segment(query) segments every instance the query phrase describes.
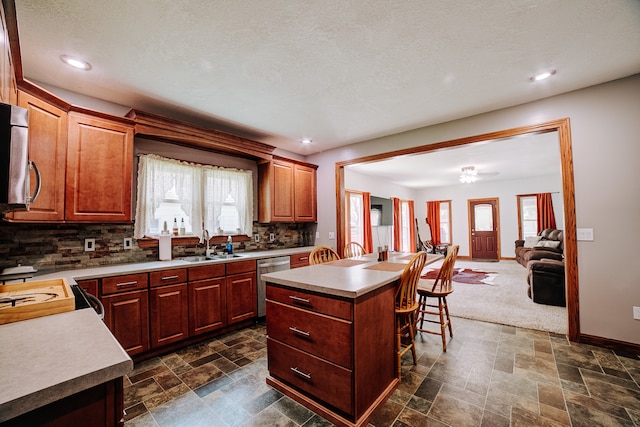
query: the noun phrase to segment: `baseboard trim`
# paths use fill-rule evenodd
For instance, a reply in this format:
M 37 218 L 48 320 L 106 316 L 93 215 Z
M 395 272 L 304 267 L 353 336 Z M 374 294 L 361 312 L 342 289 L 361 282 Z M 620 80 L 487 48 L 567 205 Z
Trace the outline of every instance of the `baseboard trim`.
M 636 359 L 640 359 L 640 344 L 636 344 L 627 342 L 610 339 L 601 337 L 584 334 L 580 334 L 578 343 L 580 343 L 593 345 L 610 349 L 628 357 L 635 357 Z

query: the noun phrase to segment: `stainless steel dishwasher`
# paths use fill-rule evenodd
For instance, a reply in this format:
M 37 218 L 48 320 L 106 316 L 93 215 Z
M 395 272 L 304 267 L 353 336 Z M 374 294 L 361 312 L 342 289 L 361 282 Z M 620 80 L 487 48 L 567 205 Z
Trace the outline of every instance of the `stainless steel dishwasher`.
M 266 314 L 266 283 L 262 278 L 262 274 L 291 269 L 290 268 L 290 256 L 283 256 L 279 257 L 269 258 L 258 260 L 257 264 L 258 272 L 257 299 L 257 305 L 258 317 L 264 317 Z

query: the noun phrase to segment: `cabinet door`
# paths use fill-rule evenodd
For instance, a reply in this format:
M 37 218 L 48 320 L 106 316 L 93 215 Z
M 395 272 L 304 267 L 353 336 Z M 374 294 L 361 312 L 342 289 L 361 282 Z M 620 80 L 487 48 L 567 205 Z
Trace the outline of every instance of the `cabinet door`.
M 190 336 L 212 331 L 223 327 L 227 325 L 226 310 L 226 290 L 224 277 L 220 277 L 192 282 L 188 283 L 189 299 L 189 332 Z
M 67 144 L 67 113 L 61 109 L 23 92 L 18 93 L 18 105 L 29 110 L 29 128 L 28 132 L 29 148 L 29 159 L 35 162 L 41 176 L 41 188 L 38 197 L 30 206 L 30 210 L 26 212 L 16 212 L 8 214 L 9 218 L 16 221 L 35 221 L 64 222 L 66 150 Z M 35 173 L 32 169 L 30 179 L 32 195 L 36 184 Z
M 295 222 L 315 222 L 317 218 L 317 209 L 316 202 L 317 198 L 316 191 L 316 170 L 306 166 L 295 164 L 294 167 L 294 218 Z
M 66 221 L 129 222 L 131 218 L 131 198 L 133 147 L 133 126 L 84 114 L 71 112 L 69 116 L 69 136 L 67 156 L 66 199 Z
M 252 272 L 228 276 L 226 277 L 227 295 L 227 323 L 230 325 L 234 323 L 253 318 L 257 316 L 256 272 Z
M 188 337 L 188 307 L 187 284 L 172 285 L 154 288 L 150 290 L 150 316 L 151 346 L 154 348 L 174 342 L 183 340 Z
M 137 354 L 149 350 L 149 342 L 148 291 L 144 290 L 112 295 L 103 297 L 102 300 L 105 310 L 105 314 L 104 319 L 105 323 L 115 337 L 129 355 Z

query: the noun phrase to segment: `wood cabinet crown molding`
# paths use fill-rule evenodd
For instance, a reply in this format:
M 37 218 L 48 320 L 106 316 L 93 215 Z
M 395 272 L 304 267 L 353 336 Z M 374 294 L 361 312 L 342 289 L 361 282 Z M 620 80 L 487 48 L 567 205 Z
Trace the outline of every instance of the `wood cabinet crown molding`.
M 125 115 L 135 121 L 135 134 L 145 136 L 152 139 L 185 145 L 191 147 L 197 147 L 213 151 L 249 158 L 270 160 L 275 147 L 213 129 L 207 129 L 174 119 L 138 110 L 132 109 Z

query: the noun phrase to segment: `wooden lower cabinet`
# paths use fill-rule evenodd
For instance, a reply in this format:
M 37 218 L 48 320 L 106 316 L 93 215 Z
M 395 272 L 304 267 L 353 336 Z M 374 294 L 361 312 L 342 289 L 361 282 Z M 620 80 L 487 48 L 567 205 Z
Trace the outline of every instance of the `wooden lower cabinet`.
M 226 278 L 227 309 L 227 323 L 229 325 L 253 318 L 257 317 L 257 299 L 256 276 L 254 271 L 249 273 L 245 273 L 233 275 Z
M 186 339 L 189 335 L 188 324 L 188 304 L 187 283 L 175 285 L 170 285 L 153 288 L 149 291 L 149 307 L 151 347 L 155 348 Z
M 226 293 L 225 266 L 222 264 L 212 264 L 194 267 L 188 269 L 189 326 L 189 333 L 191 337 L 200 334 L 217 330 L 227 325 L 226 304 Z
M 124 426 L 123 417 L 123 378 L 119 377 L 111 381 L 106 382 L 54 402 L 2 423 L 2 427 L 17 426 L 67 427 L 72 426 Z
M 387 399 L 399 383 L 396 373 L 395 342 L 394 282 L 355 299 L 340 298 L 327 294 L 302 291 L 296 288 L 267 283 L 267 342 L 269 375 L 266 383 L 339 426 L 365 426 L 375 409 Z
M 104 318 L 105 323 L 109 329 L 128 354 L 131 355 L 142 353 L 150 349 L 149 326 L 149 290 L 140 290 L 104 296 L 101 299 L 105 309 Z
M 227 325 L 226 312 L 226 285 L 224 277 L 213 278 L 191 282 L 188 283 L 189 305 L 189 333 L 191 337 L 200 334 L 222 328 Z

